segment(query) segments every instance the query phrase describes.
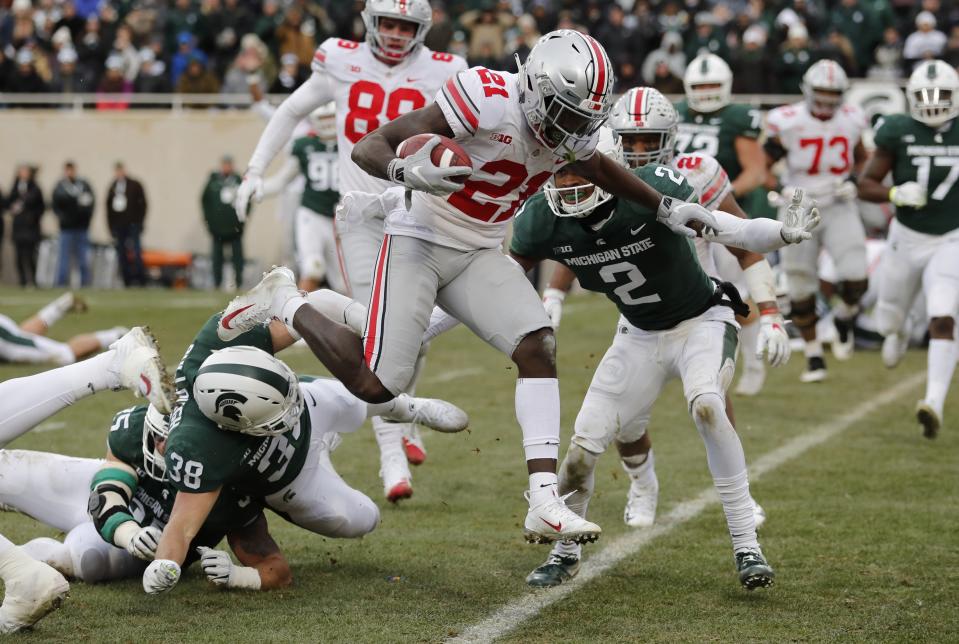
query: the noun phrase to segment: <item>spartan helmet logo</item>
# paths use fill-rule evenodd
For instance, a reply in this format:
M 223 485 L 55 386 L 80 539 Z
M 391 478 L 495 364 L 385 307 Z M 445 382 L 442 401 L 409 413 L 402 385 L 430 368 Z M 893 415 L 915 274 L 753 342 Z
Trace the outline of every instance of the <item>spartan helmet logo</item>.
M 248 398 L 236 392 L 227 392 L 222 394 L 216 399 L 215 406 L 215 412 L 239 424 L 242 414 L 239 405 L 247 402 Z
M 938 67 L 934 62 L 927 65 L 927 78 L 930 80 L 936 80 Z
M 705 75 L 705 74 L 709 73 L 709 59 L 705 57 L 704 57 L 701 62 L 701 73 Z

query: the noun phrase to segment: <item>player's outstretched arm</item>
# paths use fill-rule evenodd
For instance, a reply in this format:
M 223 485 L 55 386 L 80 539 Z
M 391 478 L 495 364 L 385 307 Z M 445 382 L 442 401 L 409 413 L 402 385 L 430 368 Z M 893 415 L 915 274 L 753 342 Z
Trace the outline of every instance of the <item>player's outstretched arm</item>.
M 265 516 L 261 513 L 253 523 L 239 530 L 234 531 L 227 535 L 228 542 L 241 565 L 236 565 L 227 552 L 204 547 L 197 548 L 201 558 L 201 566 L 210 581 L 219 586 L 230 588 L 253 590 L 269 590 L 291 586 L 293 580 L 290 566 L 282 552 L 270 534 Z
M 191 543 L 198 533 L 220 494 L 221 488 L 208 492 L 198 493 L 178 492 L 169 520 L 163 531 L 154 561 L 148 566 L 143 575 L 143 589 L 150 594 L 157 594 L 172 589 L 180 579 L 181 567 L 186 558 Z
M 885 203 L 890 201 L 890 189 L 883 184 L 883 180 L 892 169 L 894 159 L 891 153 L 883 148 L 876 148 L 866 162 L 865 168 L 858 181 L 858 194 L 861 199 L 876 203 Z
M 571 169 L 578 175 L 583 177 L 608 192 L 626 200 L 638 203 L 652 210 L 658 210 L 663 196 L 631 172 L 602 153 L 596 152 L 589 159 L 578 161 L 571 165 Z

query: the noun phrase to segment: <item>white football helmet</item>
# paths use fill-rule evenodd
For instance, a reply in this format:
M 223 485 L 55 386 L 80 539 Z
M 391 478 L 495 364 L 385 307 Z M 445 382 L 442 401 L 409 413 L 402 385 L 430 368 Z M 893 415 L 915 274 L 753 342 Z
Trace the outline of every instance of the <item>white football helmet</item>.
M 831 118 L 843 103 L 844 95 L 849 86 L 847 75 L 841 66 L 833 60 L 824 59 L 818 61 L 807 70 L 802 79 L 801 87 L 809 110 L 814 116 L 827 120 Z
M 710 53 L 703 53 L 693 59 L 686 68 L 683 81 L 685 94 L 689 107 L 696 112 L 707 113 L 716 111 L 726 106 L 731 102 L 732 86 L 733 79 L 731 70 L 726 62 L 717 55 Z M 715 85 L 719 87 L 710 87 Z
M 629 90 L 618 99 L 613 108 L 607 125 L 613 129 L 623 140 L 622 144 L 625 161 L 631 169 L 651 163 L 668 164 L 673 157 L 679 121 L 679 116 L 671 102 L 659 91 L 650 87 L 638 87 Z M 658 147 L 640 152 L 630 151 L 628 136 L 658 134 L 660 138 Z
M 202 364 L 197 373 L 193 389 L 194 397 L 202 413 L 222 429 L 257 436 L 275 435 L 284 433 L 299 423 L 303 402 L 296 375 L 287 365 L 261 349 L 248 346 L 234 346 L 213 352 Z
M 520 102 L 529 126 L 540 143 L 552 151 L 556 156 L 570 160 L 577 145 L 588 140 L 605 121 L 611 109 L 614 80 L 613 68 L 603 47 L 594 38 L 572 30 L 557 30 L 542 36 L 531 50 L 525 63 L 519 67 Z
M 154 405 L 150 404 L 145 415 L 142 436 L 142 448 L 144 463 L 144 469 L 148 476 L 158 481 L 164 481 L 166 477 L 164 456 L 157 449 L 157 445 L 167 439 L 169 435 L 169 416 L 161 413 Z
M 939 59 L 920 63 L 911 75 L 906 88 L 907 99 L 912 118 L 932 127 L 938 127 L 959 115 L 959 75 L 953 67 Z
M 307 117 L 312 128 L 323 141 L 330 142 L 335 141 L 337 137 L 336 126 L 336 106 L 335 101 L 331 101 L 312 111 Z
M 590 215 L 597 207 L 611 199 L 612 195 L 594 184 L 586 182 L 581 184 L 557 188 L 554 174 L 547 181 L 543 189 L 548 206 L 557 217 L 585 217 Z M 597 147 L 597 153 L 605 154 L 620 165 L 626 166 L 620 137 L 610 127 L 601 127 Z
M 366 31 L 365 39 L 376 55 L 392 60 L 401 60 L 412 53 L 416 48 L 422 44 L 432 24 L 432 11 L 428 0 L 367 0 L 366 5 L 361 14 Z M 405 44 L 399 48 L 388 48 L 382 41 L 378 30 L 380 18 L 391 18 L 417 24 L 416 34 L 411 38 L 405 39 Z

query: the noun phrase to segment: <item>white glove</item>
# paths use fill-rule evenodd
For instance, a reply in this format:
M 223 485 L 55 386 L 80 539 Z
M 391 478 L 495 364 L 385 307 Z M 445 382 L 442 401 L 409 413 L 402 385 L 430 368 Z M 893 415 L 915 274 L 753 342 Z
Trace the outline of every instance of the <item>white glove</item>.
M 843 201 L 854 201 L 858 196 L 858 188 L 854 182 L 848 180 L 840 182 L 834 192 L 836 199 Z
M 657 213 L 657 219 L 675 233 L 690 238 L 696 237 L 696 231 L 687 225 L 692 221 L 699 221 L 708 229 L 717 229 L 717 223 L 711 211 L 698 204 L 680 201 L 681 200 L 665 196 L 661 200 Z
M 133 556 L 144 561 L 153 561 L 162 534 L 161 530 L 153 526 L 142 527 L 135 533 L 125 549 Z
M 562 315 L 562 309 L 564 300 L 566 296 L 566 292 L 560 289 L 552 288 L 545 288 L 543 295 L 543 304 L 547 315 L 550 319 L 553 330 L 558 329 Z
M 791 353 L 790 340 L 786 331 L 782 315 L 777 312 L 761 315 L 759 321 L 760 327 L 756 351 L 756 356 L 761 360 L 765 352 L 769 364 L 774 367 L 784 365 L 789 359 Z
M 889 192 L 889 201 L 897 206 L 903 206 L 915 208 L 921 208 L 925 206 L 927 202 L 927 198 L 926 189 L 917 182 L 907 182 L 897 186 L 892 187 Z
M 802 205 L 804 194 L 804 190 L 796 188 L 793 193 L 790 204 L 786 209 L 783 227 L 780 233 L 783 240 L 790 244 L 797 244 L 812 237 L 811 232 L 820 224 L 821 219 L 816 202 L 812 201 L 811 207 L 807 209 Z
M 440 142 L 440 138 L 434 135 L 430 140 L 419 149 L 404 159 L 397 158 L 390 161 L 387 172 L 390 179 L 413 190 L 417 190 L 439 196 L 444 196 L 463 189 L 463 184 L 450 179 L 457 177 L 463 177 L 472 174 L 472 170 L 464 166 L 455 166 L 447 168 L 441 168 L 432 163 L 431 152 Z
M 201 566 L 208 579 L 216 585 L 231 588 L 246 588 L 256 590 L 260 588 L 260 579 L 259 572 L 254 568 L 235 565 L 230 556 L 227 552 L 201 546 L 196 548 L 201 557 Z
M 180 566 L 172 560 L 158 559 L 150 563 L 147 567 L 143 575 L 142 583 L 145 592 L 149 594 L 157 594 L 168 591 L 174 587 L 179 581 L 181 574 Z
M 241 223 L 247 220 L 249 206 L 251 202 L 258 203 L 262 201 L 263 197 L 263 180 L 258 172 L 248 171 L 237 189 L 234 202 L 234 206 L 238 218 Z

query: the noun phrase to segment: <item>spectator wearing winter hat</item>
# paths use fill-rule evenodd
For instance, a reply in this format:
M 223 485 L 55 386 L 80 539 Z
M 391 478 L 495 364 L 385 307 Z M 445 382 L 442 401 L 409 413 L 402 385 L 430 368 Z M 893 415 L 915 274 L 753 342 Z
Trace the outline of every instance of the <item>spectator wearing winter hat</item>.
M 82 36 L 85 26 L 85 19 L 77 13 L 76 6 L 72 0 L 66 0 L 61 6 L 61 15 L 55 26 L 56 31 L 66 26 L 71 36 L 71 42 L 77 42 Z
M 177 40 L 176 52 L 172 57 L 170 69 L 171 81 L 174 86 L 177 84 L 181 76 L 186 69 L 192 56 L 198 52 L 195 45 L 195 40 L 192 34 L 184 31 L 178 35 Z
M 78 56 L 74 48 L 61 48 L 57 55 L 57 63 L 54 73 L 53 79 L 50 84 L 50 91 L 55 93 L 68 94 L 89 92 L 93 90 L 93 83 L 91 78 L 81 71 L 77 64 Z
M 140 69 L 134 84 L 134 92 L 139 93 L 168 93 L 172 91 L 172 85 L 169 79 L 164 61 L 158 60 L 153 48 L 145 47 L 139 51 Z
M 667 78 L 658 69 L 664 62 L 669 72 L 668 76 L 672 76 L 681 80 L 685 72 L 686 64 L 686 57 L 683 51 L 683 38 L 678 32 L 668 31 L 662 35 L 660 47 L 652 51 L 643 62 L 642 71 L 642 76 L 648 85 L 656 86 L 655 81 L 658 77 L 661 83 Z
M 296 55 L 291 53 L 287 53 L 282 56 L 280 60 L 281 65 L 279 73 L 275 81 L 270 87 L 269 92 L 273 94 L 289 94 L 296 90 L 307 78 L 307 76 Z
M 881 27 L 876 13 L 871 3 L 863 0 L 840 0 L 832 10 L 830 15 L 829 28 L 837 31 L 847 38 L 854 48 L 856 61 L 858 69 L 867 69 L 872 62 L 874 48 L 881 40 Z
M 98 85 L 97 94 L 127 94 L 132 93 L 133 87 L 131 82 L 125 79 L 123 75 L 124 65 L 123 59 L 117 55 L 112 55 L 107 58 L 105 65 L 105 73 Z M 112 100 L 104 98 L 98 98 L 97 105 L 97 110 L 121 110 L 129 108 L 129 102 L 121 99 L 117 100 Z
M 725 60 L 730 60 L 730 53 L 726 42 L 725 35 L 717 26 L 716 18 L 712 13 L 705 11 L 696 14 L 694 19 L 695 29 L 694 34 L 687 38 L 684 49 L 687 60 L 691 60 L 702 53 L 711 53 L 719 56 Z
M 875 63 L 868 71 L 868 77 L 883 80 L 896 80 L 903 77 L 903 43 L 899 32 L 893 27 L 887 27 L 883 33 L 883 40 L 875 51 Z
M 903 56 L 910 68 L 910 69 L 923 60 L 939 58 L 944 51 L 948 38 L 944 33 L 936 29 L 937 23 L 935 16 L 930 11 L 923 11 L 917 14 L 915 21 L 916 30 L 906 38 L 903 48 Z
M 117 28 L 112 47 L 111 56 L 118 56 L 122 62 L 122 74 L 124 79 L 131 83 L 135 80 L 139 72 L 140 66 L 139 54 L 132 41 L 133 37 L 132 31 L 130 27 L 126 25 L 121 25 Z
M 215 94 L 219 92 L 220 86 L 219 80 L 206 68 L 205 59 L 199 52 L 195 52 L 190 58 L 186 71 L 181 76 L 176 86 L 176 92 L 182 94 Z M 184 104 L 189 107 L 200 108 L 209 106 L 202 104 Z
M 809 37 L 807 29 L 800 23 L 795 23 L 788 29 L 787 38 L 779 55 L 774 68 L 776 83 L 775 90 L 780 93 L 789 94 L 800 94 L 802 77 L 813 62 L 813 57 L 809 45 Z
M 14 72 L 10 77 L 7 84 L 7 91 L 13 93 L 43 93 L 48 91 L 48 86 L 36 71 L 34 64 L 34 54 L 29 48 L 23 48 L 17 52 L 15 60 L 16 68 Z
M 733 72 L 733 92 L 747 94 L 768 93 L 771 88 L 771 67 L 766 50 L 767 34 L 765 29 L 757 24 L 753 24 L 743 32 L 741 45 L 731 56 L 731 62 L 730 66 Z

